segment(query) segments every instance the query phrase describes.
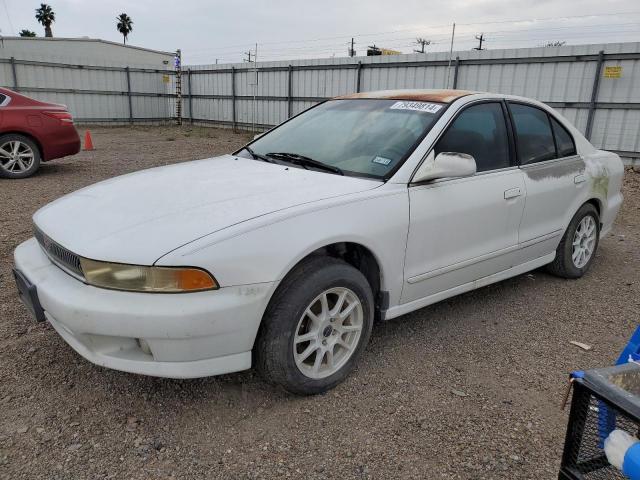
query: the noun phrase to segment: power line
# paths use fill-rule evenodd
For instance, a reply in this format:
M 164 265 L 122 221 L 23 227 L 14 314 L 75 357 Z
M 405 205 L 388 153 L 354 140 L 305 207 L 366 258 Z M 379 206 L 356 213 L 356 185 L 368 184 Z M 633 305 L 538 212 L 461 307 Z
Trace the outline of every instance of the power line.
M 16 32 L 12 23 L 11 19 L 7 5 L 6 0 L 2 0 L 6 14 L 7 18 L 11 31 L 11 32 L 14 36 L 16 33 Z
M 270 42 L 261 42 L 260 45 L 268 45 L 285 44 L 315 42 L 325 40 L 329 40 L 342 39 L 346 40 L 352 37 L 375 36 L 383 35 L 392 33 L 409 32 L 418 32 L 425 29 L 444 28 L 450 28 L 450 24 L 440 24 L 438 25 L 424 25 L 411 28 L 369 33 L 362 33 L 350 35 L 346 34 L 328 37 L 322 37 L 311 39 L 294 39 Z M 603 17 L 617 16 L 640 15 L 640 11 L 635 11 L 631 12 L 618 12 L 595 14 L 568 16 L 537 18 L 525 18 L 506 20 L 501 20 L 477 22 L 457 23 L 458 26 L 486 25 L 511 23 L 530 22 L 555 21 L 576 19 L 594 17 L 598 18 Z M 246 44 L 228 45 L 219 47 L 220 49 L 252 46 L 253 44 L 244 43 Z

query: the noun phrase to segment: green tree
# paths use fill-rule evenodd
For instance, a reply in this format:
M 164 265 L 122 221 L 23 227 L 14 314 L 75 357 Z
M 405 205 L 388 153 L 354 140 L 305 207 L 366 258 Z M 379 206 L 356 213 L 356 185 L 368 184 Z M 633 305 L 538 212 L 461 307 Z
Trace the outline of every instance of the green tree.
M 118 21 L 117 25 L 117 29 L 123 36 L 123 42 L 125 45 L 129 34 L 133 29 L 133 22 L 131 18 L 125 13 L 121 13 L 116 19 Z
M 36 37 L 36 33 L 27 29 L 23 29 L 19 32 L 19 36 L 22 37 Z
M 52 32 L 51 25 L 55 20 L 55 14 L 51 7 L 47 4 L 42 3 L 39 8 L 36 9 L 36 13 L 35 17 L 38 22 L 42 24 L 45 28 L 45 37 L 53 37 Z

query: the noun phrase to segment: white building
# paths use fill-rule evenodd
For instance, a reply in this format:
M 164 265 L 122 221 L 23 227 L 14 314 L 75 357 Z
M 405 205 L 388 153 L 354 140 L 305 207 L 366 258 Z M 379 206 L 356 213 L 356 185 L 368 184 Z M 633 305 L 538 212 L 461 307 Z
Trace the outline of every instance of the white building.
M 126 66 L 146 66 L 159 69 L 169 69 L 173 68 L 174 53 L 154 50 L 98 39 L 84 38 L 7 37 L 0 37 L 0 58 L 9 58 L 13 57 L 17 60 L 44 61 L 50 62 L 95 65 Z

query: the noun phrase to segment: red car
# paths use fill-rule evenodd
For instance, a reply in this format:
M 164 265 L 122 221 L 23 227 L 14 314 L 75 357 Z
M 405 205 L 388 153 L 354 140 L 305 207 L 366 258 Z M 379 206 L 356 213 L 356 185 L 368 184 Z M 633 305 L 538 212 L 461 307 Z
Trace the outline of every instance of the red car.
M 76 154 L 80 149 L 80 139 L 74 125 L 72 116 L 64 105 L 42 102 L 25 96 L 4 88 L 0 88 L 0 177 L 11 178 L 23 178 L 32 175 L 39 167 L 41 162 Z

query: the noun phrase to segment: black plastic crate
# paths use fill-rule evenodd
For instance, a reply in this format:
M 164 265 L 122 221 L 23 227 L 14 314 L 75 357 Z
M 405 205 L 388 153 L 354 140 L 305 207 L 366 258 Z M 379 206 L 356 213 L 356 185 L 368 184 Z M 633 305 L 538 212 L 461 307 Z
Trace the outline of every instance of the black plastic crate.
M 559 477 L 560 480 L 627 479 L 624 475 L 609 463 L 604 452 L 604 439 L 616 428 L 640 438 L 640 365 L 632 362 L 622 365 L 588 371 L 580 378 L 575 378 L 572 402 Z

